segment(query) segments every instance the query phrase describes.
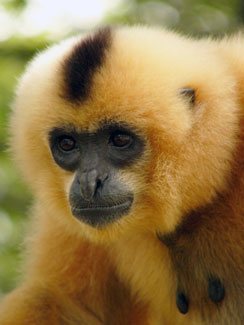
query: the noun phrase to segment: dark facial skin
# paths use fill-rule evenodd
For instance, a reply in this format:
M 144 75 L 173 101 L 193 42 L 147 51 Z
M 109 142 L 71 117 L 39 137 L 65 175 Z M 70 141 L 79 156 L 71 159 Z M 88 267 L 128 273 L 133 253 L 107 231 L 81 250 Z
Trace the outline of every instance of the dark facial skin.
M 78 132 L 73 128 L 69 127 L 55 128 L 50 133 L 50 146 L 54 160 L 62 168 L 75 173 L 75 177 L 70 189 L 69 198 L 72 214 L 77 218 L 83 222 L 97 228 L 102 228 L 111 223 L 128 214 L 131 208 L 133 201 L 133 192 L 118 177 L 118 171 L 131 166 L 143 154 L 144 143 L 141 137 L 132 132 L 129 127 L 115 124 L 104 125 L 94 133 Z

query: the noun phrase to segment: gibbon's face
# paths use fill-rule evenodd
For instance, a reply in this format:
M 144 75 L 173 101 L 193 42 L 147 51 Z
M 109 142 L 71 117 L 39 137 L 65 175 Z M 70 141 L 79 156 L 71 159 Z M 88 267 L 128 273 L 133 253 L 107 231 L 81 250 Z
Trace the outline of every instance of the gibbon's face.
M 68 127 L 53 129 L 50 134 L 50 146 L 54 160 L 62 169 L 70 171 L 74 173 L 74 177 L 69 192 L 69 203 L 73 216 L 85 223 L 96 228 L 102 228 L 128 214 L 132 206 L 134 198 L 133 190 L 124 182 L 119 177 L 119 171 L 128 168 L 135 163 L 143 153 L 144 145 L 143 139 L 132 131 L 130 126 L 108 122 L 98 127 L 94 132 L 73 130 Z
M 73 38 L 49 49 L 40 55 L 32 62 L 21 80 L 14 105 L 11 125 L 13 134 L 12 147 L 24 175 L 34 189 L 37 200 L 44 214 L 76 231 L 82 229 L 93 238 L 113 238 L 124 233 L 139 231 L 166 232 L 173 230 L 184 214 L 211 201 L 225 186 L 235 144 L 237 97 L 235 91 L 235 82 L 223 63 L 211 51 L 214 44 L 187 40 L 165 31 L 136 27 L 111 30 L 106 28 L 87 36 Z

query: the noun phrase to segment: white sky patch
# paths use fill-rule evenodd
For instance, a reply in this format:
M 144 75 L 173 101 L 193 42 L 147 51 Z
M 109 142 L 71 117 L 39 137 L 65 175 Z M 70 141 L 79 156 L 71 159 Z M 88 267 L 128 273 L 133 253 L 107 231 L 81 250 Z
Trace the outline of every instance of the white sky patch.
M 14 34 L 16 29 L 15 25 L 16 25 L 15 21 L 13 16 L 9 15 L 8 14 L 2 6 L 0 6 L 0 27 L 1 25 L 0 32 L 0 41 L 4 41 L 6 40 Z
M 86 29 L 94 27 L 101 22 L 107 12 L 114 9 L 122 0 L 29 0 L 27 6 L 23 12 L 17 17 L 5 12 L 5 16 L 8 15 L 11 22 L 6 25 L 6 18 L 1 17 L 1 6 L 0 9 L 0 22 L 1 26 L 0 41 L 9 37 L 9 35 L 14 33 L 26 36 L 34 36 L 46 32 L 53 36 L 61 37 L 64 36 L 75 29 Z

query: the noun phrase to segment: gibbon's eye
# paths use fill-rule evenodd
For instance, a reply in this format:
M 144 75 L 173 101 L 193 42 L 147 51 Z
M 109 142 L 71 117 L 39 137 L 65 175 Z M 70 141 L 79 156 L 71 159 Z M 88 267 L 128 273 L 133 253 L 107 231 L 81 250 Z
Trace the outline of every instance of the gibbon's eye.
M 59 147 L 61 150 L 66 152 L 71 151 L 76 148 L 76 143 L 74 139 L 70 136 L 63 136 L 59 138 L 58 143 Z
M 121 148 L 126 148 L 130 146 L 130 145 L 133 141 L 133 137 L 131 135 L 118 131 L 111 135 L 110 140 L 110 142 L 113 146 Z
M 56 128 L 51 130 L 49 134 L 49 142 L 52 155 L 54 160 L 58 166 L 66 170 L 74 172 L 78 167 L 80 160 L 81 155 L 79 141 L 79 134 L 73 130 L 70 131 L 65 129 L 60 128 Z

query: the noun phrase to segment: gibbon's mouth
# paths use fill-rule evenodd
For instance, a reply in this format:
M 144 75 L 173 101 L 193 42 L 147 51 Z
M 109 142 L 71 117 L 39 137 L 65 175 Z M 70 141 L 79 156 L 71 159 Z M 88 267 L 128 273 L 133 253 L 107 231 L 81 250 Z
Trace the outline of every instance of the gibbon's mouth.
M 115 204 L 110 206 L 92 205 L 87 206 L 77 207 L 72 206 L 71 209 L 73 216 L 85 223 L 93 227 L 98 228 L 104 228 L 108 224 L 114 222 L 124 216 L 127 215 L 131 207 L 133 201 L 132 197 L 126 201 Z

